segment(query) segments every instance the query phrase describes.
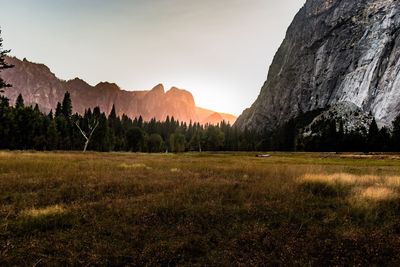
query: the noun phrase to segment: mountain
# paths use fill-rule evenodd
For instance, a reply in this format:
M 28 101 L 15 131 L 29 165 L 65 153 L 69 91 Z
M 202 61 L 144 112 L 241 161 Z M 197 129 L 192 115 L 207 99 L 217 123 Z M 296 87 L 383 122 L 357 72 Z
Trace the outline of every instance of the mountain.
M 234 124 L 237 118 L 233 115 L 224 113 L 220 113 L 206 109 L 198 107 L 196 107 L 196 112 L 198 119 L 201 124 L 205 124 L 207 123 L 214 124 L 214 125 L 222 121 L 228 122 L 232 125 Z
M 288 29 L 284 40 L 276 54 L 270 67 L 267 79 L 256 102 L 238 118 L 236 125 L 243 129 L 247 128 L 260 131 L 264 129 L 274 129 L 290 119 L 302 113 L 322 108 L 330 107 L 335 110 L 342 110 L 335 107 L 344 103 L 354 105 L 366 114 L 370 113 L 383 125 L 389 125 L 400 112 L 400 2 L 395 0 L 307 0 Z
M 38 104 L 42 111 L 48 112 L 56 107 L 57 102 L 61 102 L 66 91 L 70 92 L 73 105 L 74 111 L 82 114 L 87 108 L 92 108 L 98 105 L 107 115 L 111 110 L 114 103 L 116 110 L 119 115 L 125 114 L 132 118 L 142 116 L 144 120 L 149 120 L 153 118 L 160 120 L 165 120 L 167 116 L 173 117 L 179 121 L 190 122 L 197 122 L 215 124 L 220 122 L 213 118 L 209 118 L 204 117 L 204 109 L 196 107 L 194 99 L 190 92 L 173 87 L 166 92 L 162 83 L 150 90 L 136 91 L 130 91 L 122 90 L 117 84 L 106 82 L 102 82 L 93 87 L 79 78 L 67 81 L 61 80 L 54 75 L 46 65 L 42 64 L 32 63 L 25 59 L 22 61 L 14 57 L 8 57 L 7 62 L 14 65 L 14 68 L 5 70 L 1 73 L 1 77 L 14 86 L 6 91 L 6 95 L 13 104 L 19 93 L 22 94 L 26 104 Z M 209 112 L 219 114 L 220 118 L 228 120 L 233 124 L 236 118 L 233 115 L 218 113 L 211 111 Z

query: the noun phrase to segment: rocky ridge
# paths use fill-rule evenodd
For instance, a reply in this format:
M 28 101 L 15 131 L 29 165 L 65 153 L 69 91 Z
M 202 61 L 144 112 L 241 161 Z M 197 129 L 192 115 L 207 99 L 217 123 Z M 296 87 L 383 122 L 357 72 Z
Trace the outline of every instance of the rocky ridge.
M 22 94 L 26 104 L 32 105 L 37 103 L 42 111 L 48 112 L 56 107 L 58 101 L 62 101 L 64 95 L 66 91 L 70 92 L 73 105 L 74 111 L 83 114 L 86 109 L 98 106 L 107 114 L 111 111 L 113 104 L 114 104 L 119 115 L 125 114 L 132 118 L 142 116 L 145 121 L 154 118 L 158 120 L 165 120 L 167 116 L 173 117 L 179 121 L 190 122 L 197 122 L 215 124 L 220 122 L 211 118 L 207 119 L 204 115 L 201 108 L 196 107 L 194 99 L 190 92 L 174 87 L 167 91 L 165 90 L 163 85 L 159 84 L 150 90 L 136 91 L 128 91 L 122 90 L 117 84 L 106 82 L 101 82 L 95 86 L 91 86 L 83 80 L 78 78 L 67 81 L 60 80 L 50 70 L 46 65 L 33 63 L 25 59 L 22 61 L 14 57 L 8 57 L 7 62 L 14 65 L 14 68 L 3 71 L 0 76 L 14 86 L 5 92 L 7 96 L 13 104 L 19 93 Z M 234 123 L 236 118 L 231 115 L 221 114 L 221 118 Z

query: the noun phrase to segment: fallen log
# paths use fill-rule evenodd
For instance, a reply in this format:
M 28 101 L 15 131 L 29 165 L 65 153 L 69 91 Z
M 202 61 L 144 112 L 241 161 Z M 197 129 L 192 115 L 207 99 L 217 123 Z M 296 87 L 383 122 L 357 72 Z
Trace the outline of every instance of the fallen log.
M 258 154 L 260 155 L 256 155 L 256 157 L 261 158 L 268 158 L 272 156 L 269 154 Z

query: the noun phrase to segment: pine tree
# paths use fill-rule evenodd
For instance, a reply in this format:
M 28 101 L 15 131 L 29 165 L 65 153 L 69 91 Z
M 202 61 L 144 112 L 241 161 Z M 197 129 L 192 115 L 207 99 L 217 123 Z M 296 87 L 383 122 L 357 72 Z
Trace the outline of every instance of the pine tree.
M 189 146 L 190 150 L 195 151 L 202 152 L 204 146 L 203 141 L 204 137 L 203 130 L 198 126 L 196 126 L 193 134 L 191 140 L 190 138 Z
M 69 118 L 72 114 L 72 103 L 70 95 L 71 94 L 67 91 L 64 96 L 64 98 L 62 102 L 61 111 L 65 118 Z
M 92 140 L 88 147 L 92 150 L 105 152 L 110 150 L 109 141 L 109 129 L 107 123 L 107 119 L 104 113 L 102 113 L 99 107 L 95 107 L 93 110 L 93 118 L 97 123 L 97 125 L 94 132 L 93 133 Z
M 367 139 L 368 149 L 373 152 L 379 151 L 380 150 L 379 143 L 379 129 L 376 122 L 375 118 L 374 118 L 371 123 L 368 131 L 368 135 Z
M 392 129 L 393 127 L 392 134 L 392 142 L 391 140 L 392 145 L 392 149 L 397 152 L 400 151 L 400 114 L 399 114 L 392 123 Z
M 158 134 L 156 133 L 154 133 L 150 135 L 148 141 L 148 148 L 150 153 L 154 153 L 161 152 L 163 148 L 163 141 L 162 137 Z
M 145 134 L 142 129 L 141 129 L 138 127 L 132 127 L 127 131 L 126 136 L 127 144 L 129 152 L 130 151 L 136 152 L 143 151 L 143 146 Z
M 383 152 L 387 152 L 391 150 L 390 145 L 391 137 L 389 129 L 383 126 L 379 132 L 378 138 L 379 144 L 379 151 Z
M 1 37 L 1 29 L 0 32 L 0 72 L 5 69 L 11 68 L 14 66 L 9 64 L 6 61 L 6 57 L 10 50 L 3 50 L 3 40 Z M 1 77 L 0 80 L 0 93 L 3 93 L 5 88 L 10 87 L 11 87 L 11 85 L 7 83 Z
M 114 121 L 117 119 L 116 110 L 114 103 L 111 110 L 111 111 L 108 117 L 109 120 Z
M 177 133 L 170 135 L 169 142 L 171 152 L 178 153 L 180 153 L 185 151 L 186 140 L 184 135 L 180 133 Z
M 56 124 L 55 120 L 52 120 L 49 125 L 47 129 L 46 138 L 47 136 L 47 144 L 46 149 L 52 151 L 52 150 L 56 150 L 58 146 L 58 133 Z
M 17 97 L 15 105 L 15 108 L 18 109 L 24 108 L 25 104 L 24 106 L 24 101 L 22 96 L 20 93 Z
M 117 124 L 118 126 L 116 111 L 114 103 L 111 110 L 111 111 L 108 117 L 109 136 L 109 143 L 110 150 L 114 150 L 116 145 L 116 132 Z
M 8 149 L 12 148 L 10 146 L 12 138 L 12 128 L 13 122 L 12 113 L 12 109 L 9 105 L 9 101 L 6 97 L 0 96 L 0 149 Z
M 138 121 L 138 125 L 136 125 L 140 128 L 144 127 L 143 126 L 143 119 L 141 115 L 140 114 Z
M 53 114 L 53 110 L 50 110 L 49 114 L 47 115 L 50 120 L 53 120 L 54 116 Z
M 222 145 L 224 144 L 225 137 L 223 132 L 216 126 L 208 126 L 208 127 L 205 133 L 206 145 L 206 149 L 209 151 L 216 151 L 220 150 Z
M 62 110 L 62 106 L 60 102 L 58 102 L 56 108 L 55 113 L 55 117 L 59 117 L 63 114 Z

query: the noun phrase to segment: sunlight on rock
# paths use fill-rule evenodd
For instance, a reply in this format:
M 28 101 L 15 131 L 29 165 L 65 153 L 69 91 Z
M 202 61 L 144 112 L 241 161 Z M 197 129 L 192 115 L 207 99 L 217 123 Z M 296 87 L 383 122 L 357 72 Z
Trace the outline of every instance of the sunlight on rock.
M 22 211 L 21 214 L 26 217 L 33 217 L 33 218 L 45 216 L 49 216 L 62 214 L 65 212 L 65 208 L 59 205 L 52 205 L 54 206 L 49 206 L 44 208 L 38 209 L 36 209 L 34 208 Z

